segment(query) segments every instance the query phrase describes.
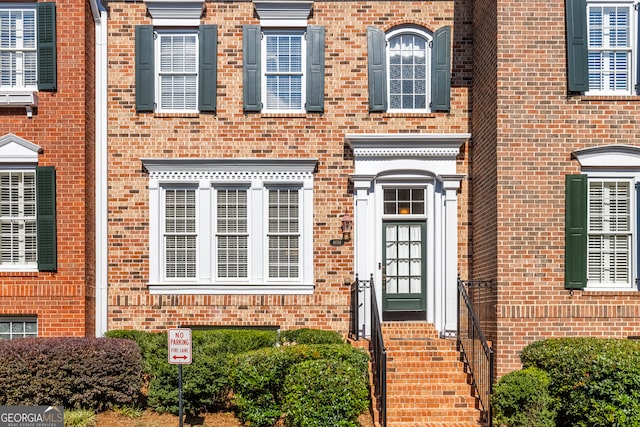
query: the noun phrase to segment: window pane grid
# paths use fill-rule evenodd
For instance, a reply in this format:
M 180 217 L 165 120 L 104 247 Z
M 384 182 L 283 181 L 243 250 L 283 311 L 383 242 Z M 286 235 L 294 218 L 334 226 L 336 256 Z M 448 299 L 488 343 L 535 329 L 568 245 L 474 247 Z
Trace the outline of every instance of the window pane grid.
M 197 110 L 197 82 L 198 60 L 197 56 L 198 42 L 196 34 L 160 34 L 159 84 L 160 88 L 160 110 Z
M 12 9 L 2 8 L 0 12 L 0 88 L 20 88 L 31 87 L 35 88 L 37 71 L 36 54 L 36 32 L 35 9 Z
M 426 109 L 427 89 L 426 79 L 427 75 L 427 40 L 419 36 L 406 34 L 394 37 L 389 40 L 389 96 L 391 109 Z
M 303 64 L 303 55 L 302 48 L 303 34 L 266 34 L 265 50 L 266 64 L 265 70 L 266 90 L 266 109 L 283 110 L 300 110 L 303 106 L 302 94 Z
M 612 91 L 629 92 L 631 88 L 631 16 L 632 11 L 630 6 L 622 5 L 599 6 L 593 5 L 588 7 L 588 48 L 589 88 L 593 91 Z
M 196 194 L 194 189 L 165 189 L 165 274 L 167 278 L 192 278 L 196 277 L 197 258 L 196 243 L 197 236 L 196 231 Z
M 36 239 L 36 217 L 35 172 L 1 172 L 0 177 L 0 229 L 1 249 L 0 264 L 5 265 L 13 265 L 18 264 L 22 265 L 35 264 L 37 260 Z
M 37 320 L 33 320 L 9 319 L 5 318 L 0 320 L 0 339 L 13 339 L 33 337 L 37 337 Z
M 603 181 L 591 180 L 589 184 L 588 239 L 588 280 L 593 283 L 608 284 L 630 284 L 631 215 L 631 184 L 627 181 Z
M 248 221 L 247 190 L 231 189 L 217 191 L 217 223 L 216 227 L 217 233 L 216 237 L 217 243 L 217 269 L 219 278 L 246 278 L 248 274 Z
M 385 253 L 386 262 L 385 267 L 386 289 L 386 294 L 410 294 L 421 293 L 422 289 L 422 235 L 421 226 L 416 224 L 390 224 L 385 226 L 385 238 L 386 242 Z
M 268 214 L 268 278 L 299 278 L 299 189 L 274 189 L 269 191 Z
M 391 215 L 402 214 L 400 215 L 413 214 L 419 214 L 421 215 L 425 213 L 425 189 L 421 188 L 385 188 L 383 193 L 384 203 L 384 213 Z

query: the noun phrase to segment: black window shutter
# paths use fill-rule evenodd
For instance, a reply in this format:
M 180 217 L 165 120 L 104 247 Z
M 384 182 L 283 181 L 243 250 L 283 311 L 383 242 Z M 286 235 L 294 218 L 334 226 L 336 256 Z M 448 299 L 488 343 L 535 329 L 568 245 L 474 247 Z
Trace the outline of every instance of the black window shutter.
M 566 0 L 565 5 L 566 10 L 567 66 L 568 90 L 571 92 L 585 92 L 589 90 L 588 73 L 588 56 L 587 33 L 586 0 Z
M 139 25 L 135 27 L 135 73 L 136 95 L 136 110 L 139 112 L 154 110 L 154 79 L 155 75 L 154 64 L 154 34 L 152 25 Z
M 199 83 L 198 87 L 199 111 L 216 112 L 216 106 L 217 70 L 217 25 L 201 25 L 199 28 L 199 56 L 200 60 L 199 67 Z
M 37 3 L 37 34 L 38 90 L 43 91 L 56 91 L 57 87 L 56 41 L 56 16 L 55 3 L 51 2 Z
M 451 28 L 447 26 L 435 31 L 433 37 L 431 80 L 431 111 L 450 111 L 451 63 Z
M 57 249 L 56 226 L 56 187 L 55 170 L 53 166 L 36 167 L 36 187 L 37 223 L 37 249 L 38 271 L 57 271 Z
M 260 112 L 262 108 L 261 93 L 261 27 L 258 25 L 243 25 L 243 107 L 244 111 Z
M 324 112 L 324 68 L 325 62 L 324 53 L 325 29 L 321 26 L 309 26 L 307 29 L 307 57 L 306 112 Z
M 368 72 L 369 100 L 369 110 L 373 112 L 387 111 L 387 86 L 386 53 L 386 42 L 385 33 L 381 30 L 372 26 L 367 26 Z
M 582 289 L 586 286 L 587 278 L 587 175 L 567 175 L 565 179 L 565 217 L 565 289 Z

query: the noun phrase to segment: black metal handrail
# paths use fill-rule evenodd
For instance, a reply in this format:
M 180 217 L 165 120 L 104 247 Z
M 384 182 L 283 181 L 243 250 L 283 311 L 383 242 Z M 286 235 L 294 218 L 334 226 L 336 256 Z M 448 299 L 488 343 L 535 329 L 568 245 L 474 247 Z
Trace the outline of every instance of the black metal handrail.
M 359 308 L 361 304 L 359 300 L 360 284 L 357 274 L 355 281 L 351 284 L 350 293 L 350 311 L 349 332 L 349 336 L 351 339 L 358 340 L 360 336 L 359 329 Z
M 381 318 L 378 309 L 377 299 L 372 275 L 370 281 L 371 303 L 371 337 L 374 371 L 374 385 L 377 392 L 380 409 L 380 423 L 382 427 L 386 427 L 386 365 L 386 358 L 387 354 L 383 339 Z
M 492 419 L 490 397 L 491 397 L 494 377 L 494 350 L 489 344 L 482 330 L 467 290 L 476 285 L 490 285 L 492 281 L 463 281 L 458 279 L 458 321 L 457 340 L 459 349 L 464 357 L 472 378 L 472 383 L 476 390 L 477 396 L 483 412 L 483 417 L 490 427 L 492 426 Z

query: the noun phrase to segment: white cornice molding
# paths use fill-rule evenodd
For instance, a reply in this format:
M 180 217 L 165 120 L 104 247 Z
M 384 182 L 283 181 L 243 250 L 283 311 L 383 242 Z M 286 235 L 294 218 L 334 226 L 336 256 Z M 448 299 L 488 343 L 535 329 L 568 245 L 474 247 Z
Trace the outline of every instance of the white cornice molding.
M 574 151 L 571 157 L 577 159 L 582 168 L 640 168 L 640 147 L 621 144 L 614 144 L 605 146 L 591 147 Z
M 0 163 L 32 163 L 37 164 L 38 160 L 38 154 L 41 150 L 41 147 L 31 142 L 17 136 L 11 133 L 10 133 L 0 137 Z
M 313 5 L 313 1 L 290 0 L 253 0 L 254 7 L 260 19 L 261 26 L 284 26 L 293 27 L 306 26 Z
M 157 26 L 170 25 L 183 25 L 190 26 L 199 25 L 201 16 L 204 9 L 204 0 L 144 0 L 150 15 L 153 19 L 153 25 Z
M 456 157 L 460 151 L 460 147 L 472 136 L 466 132 L 459 134 L 348 134 L 344 137 L 354 153 L 354 158 L 377 157 L 406 157 L 419 158 Z
M 303 172 L 310 173 L 314 172 L 318 162 L 316 158 L 298 159 L 273 159 L 251 158 L 215 159 L 183 158 L 170 159 L 164 158 L 148 159 L 141 159 L 143 165 L 146 170 L 150 172 L 246 172 L 250 173 L 261 172 Z

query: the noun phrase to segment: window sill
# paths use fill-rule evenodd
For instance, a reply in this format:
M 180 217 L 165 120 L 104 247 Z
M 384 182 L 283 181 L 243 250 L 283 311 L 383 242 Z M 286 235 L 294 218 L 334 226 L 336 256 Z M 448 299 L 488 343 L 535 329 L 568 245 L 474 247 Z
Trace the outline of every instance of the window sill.
M 386 118 L 435 118 L 437 114 L 430 112 L 385 112 L 381 115 Z
M 640 96 L 636 95 L 581 95 L 580 98 L 581 101 L 589 102 L 602 101 L 621 101 L 636 102 L 640 102 Z
M 307 112 L 294 113 L 288 112 L 290 113 L 266 112 L 262 112 L 264 113 L 260 113 L 260 117 L 267 118 L 304 118 L 311 117 L 317 115 L 317 113 L 305 113 Z
M 216 285 L 204 285 L 186 284 L 182 285 L 172 284 L 148 284 L 149 294 L 156 295 L 164 294 L 171 295 L 193 294 L 196 295 L 312 295 L 314 290 L 314 285 L 310 284 L 274 284 L 252 285 L 230 285 L 226 284 Z
M 40 274 L 36 271 L 22 270 L 0 270 L 0 277 L 36 277 Z
M 170 113 L 166 112 L 154 112 L 154 117 L 161 118 L 196 118 L 200 116 L 200 112 L 174 112 Z

